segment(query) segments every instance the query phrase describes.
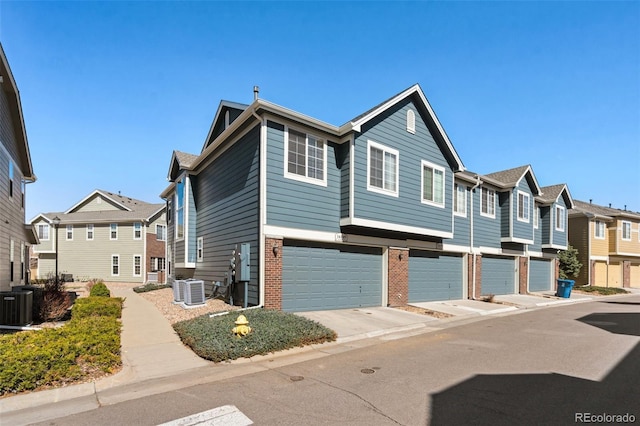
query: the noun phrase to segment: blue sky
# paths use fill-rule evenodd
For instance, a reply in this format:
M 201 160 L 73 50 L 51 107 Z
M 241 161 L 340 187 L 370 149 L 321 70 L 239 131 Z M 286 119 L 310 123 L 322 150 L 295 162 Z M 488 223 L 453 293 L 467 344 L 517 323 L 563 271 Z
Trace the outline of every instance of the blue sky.
M 490 173 L 530 163 L 541 186 L 567 182 L 574 198 L 640 212 L 640 2 L 183 2 L 57 2 L 1 1 L 0 6 L 0 38 L 18 83 L 37 182 L 27 187 L 27 220 L 41 212 L 64 211 L 97 188 L 159 203 L 173 149 L 199 154 L 220 99 L 251 103 L 253 85 L 259 85 L 262 98 L 338 126 L 415 83 L 420 84 L 466 167 L 473 172 Z

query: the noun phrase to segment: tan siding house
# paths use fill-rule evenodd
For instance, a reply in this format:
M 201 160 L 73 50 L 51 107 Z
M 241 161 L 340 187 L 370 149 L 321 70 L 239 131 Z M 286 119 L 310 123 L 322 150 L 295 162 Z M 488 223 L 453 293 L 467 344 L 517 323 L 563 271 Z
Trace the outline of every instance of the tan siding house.
M 45 278 L 56 271 L 56 255 L 58 273 L 72 275 L 74 280 L 85 280 L 97 278 L 107 281 L 144 283 L 150 280 L 164 282 L 164 273 L 165 243 L 163 239 L 166 234 L 165 204 L 152 204 L 103 190 L 96 190 L 65 212 L 59 212 L 40 214 L 31 221 L 35 228 L 43 237 L 49 228 L 48 239 L 43 240 L 33 250 L 38 259 L 37 272 L 38 278 Z M 165 232 L 158 234 L 157 227 L 164 227 Z M 155 274 L 159 268 L 161 274 Z
M 37 243 L 37 238 L 30 226 L 25 225 L 25 185 L 36 180 L 33 170 L 21 106 L 19 92 L 3 49 L 0 44 L 0 232 L 0 291 L 8 291 L 14 286 L 28 283 L 28 251 L 30 245 Z
M 580 275 L 576 280 L 576 285 L 583 285 L 588 284 L 606 287 L 633 287 L 640 288 L 640 213 L 601 206 L 576 200 L 574 209 L 569 210 L 569 243 L 579 250 L 579 260 L 584 264 Z

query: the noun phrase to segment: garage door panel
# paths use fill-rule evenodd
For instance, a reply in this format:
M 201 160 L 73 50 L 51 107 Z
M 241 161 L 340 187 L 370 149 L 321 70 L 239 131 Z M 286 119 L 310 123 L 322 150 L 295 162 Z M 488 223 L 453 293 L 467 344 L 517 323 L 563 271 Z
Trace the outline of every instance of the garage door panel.
M 529 291 L 535 292 L 536 291 L 549 291 L 552 287 L 552 279 L 551 270 L 552 262 L 548 260 L 538 259 L 530 259 L 529 268 Z
M 500 258 L 483 256 L 481 263 L 482 282 L 481 286 L 483 295 L 494 294 L 494 295 L 515 294 L 515 260 L 512 258 Z
M 409 260 L 409 292 L 408 296 L 409 302 L 419 302 L 462 299 L 463 295 L 463 259 L 461 256 L 431 252 L 411 250 Z
M 630 269 L 630 286 L 636 288 L 640 288 L 640 264 L 631 264 Z
M 283 246 L 282 297 L 282 309 L 286 311 L 301 311 L 348 308 L 370 306 L 380 306 L 382 299 L 382 250 L 377 248 L 332 245 L 298 242 Z

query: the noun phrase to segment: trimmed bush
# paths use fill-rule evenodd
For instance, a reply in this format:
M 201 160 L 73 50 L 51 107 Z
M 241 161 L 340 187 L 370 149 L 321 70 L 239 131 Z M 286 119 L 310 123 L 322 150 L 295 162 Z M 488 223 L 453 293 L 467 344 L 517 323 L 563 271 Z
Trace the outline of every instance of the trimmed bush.
M 337 337 L 335 332 L 316 322 L 294 314 L 273 310 L 258 309 L 241 312 L 247 318 L 252 329 L 251 333 L 244 337 L 236 337 L 231 330 L 239 313 L 233 312 L 227 315 L 211 318 L 207 315 L 174 324 L 174 328 L 183 342 L 202 358 L 216 362 L 266 354 L 295 347 L 334 341 Z
M 167 288 L 171 288 L 171 285 L 167 284 L 148 283 L 144 285 L 136 287 L 133 288 L 133 292 L 140 293 L 152 291 Z
M 34 331 L 25 331 L 10 335 L 0 335 L 0 350 L 3 362 L 0 372 L 0 395 L 37 389 L 42 387 L 66 385 L 89 375 L 93 377 L 97 374 L 112 373 L 121 365 L 120 350 L 120 323 L 115 315 L 94 315 L 84 316 L 75 314 L 64 327 Z M 113 309 L 96 308 L 99 304 L 112 305 L 117 302 L 121 305 L 121 299 L 93 298 L 91 306 L 102 313 Z
M 90 296 L 93 297 L 110 297 L 110 291 L 106 285 L 102 282 L 97 283 L 91 287 L 90 292 Z
M 92 297 L 77 299 L 72 309 L 72 321 L 75 320 L 88 317 L 103 316 L 111 316 L 115 318 L 121 318 L 122 307 L 124 299 L 120 298 Z

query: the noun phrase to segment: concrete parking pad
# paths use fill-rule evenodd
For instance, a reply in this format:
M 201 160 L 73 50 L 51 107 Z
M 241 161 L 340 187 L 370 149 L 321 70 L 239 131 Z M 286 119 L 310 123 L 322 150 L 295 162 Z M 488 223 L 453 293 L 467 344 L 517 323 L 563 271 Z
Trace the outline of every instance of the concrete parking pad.
M 445 301 L 427 302 L 411 303 L 412 306 L 416 306 L 421 308 L 445 313 L 455 317 L 486 315 L 497 314 L 512 311 L 517 309 L 517 307 L 504 305 L 496 303 L 491 303 L 475 300 L 455 300 Z

